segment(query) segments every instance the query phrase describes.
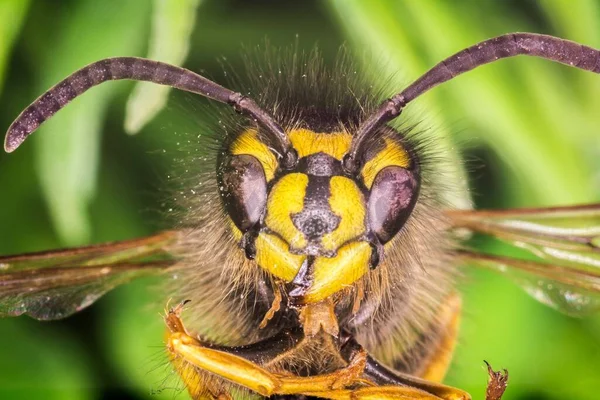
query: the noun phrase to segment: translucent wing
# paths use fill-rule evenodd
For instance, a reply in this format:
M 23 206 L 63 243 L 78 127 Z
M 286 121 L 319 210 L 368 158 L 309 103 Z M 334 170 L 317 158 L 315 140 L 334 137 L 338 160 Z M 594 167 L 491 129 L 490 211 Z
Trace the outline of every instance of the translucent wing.
M 0 317 L 15 316 L 25 314 L 40 320 L 48 320 L 64 318 L 90 305 L 109 290 L 138 277 L 161 272 L 175 263 L 175 259 L 168 253 L 168 247 L 176 241 L 178 232 L 166 231 L 149 237 L 138 239 L 70 249 L 0 257 Z
M 464 210 L 448 212 L 454 229 L 489 235 L 526 251 L 531 255 L 530 259 L 519 259 L 479 253 L 467 250 L 457 252 L 465 261 L 472 265 L 491 269 L 509 276 L 524 288 L 529 293 L 538 300 L 570 315 L 583 315 L 600 311 L 600 204 L 579 206 L 486 211 L 476 211 Z

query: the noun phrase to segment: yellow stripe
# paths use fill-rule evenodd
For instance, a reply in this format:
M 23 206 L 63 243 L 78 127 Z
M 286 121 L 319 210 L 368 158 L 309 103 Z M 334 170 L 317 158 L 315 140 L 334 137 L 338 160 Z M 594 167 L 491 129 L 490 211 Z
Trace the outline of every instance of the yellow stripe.
M 257 131 L 253 129 L 248 129 L 237 137 L 230 147 L 230 151 L 232 155 L 250 155 L 258 159 L 263 168 L 267 182 L 273 179 L 276 170 L 278 165 L 277 160 L 275 156 L 265 143 L 259 140 Z
M 408 168 L 410 165 L 410 158 L 408 152 L 396 141 L 389 138 L 384 138 L 385 143 L 385 147 L 380 151 L 371 159 L 365 164 L 361 172 L 365 186 L 370 189 L 377 174 L 386 167 L 391 166 L 398 166 L 404 168 Z
M 336 256 L 332 258 L 320 257 L 316 258 L 314 264 L 314 279 L 310 288 L 305 297 L 306 303 L 313 303 L 318 302 L 339 291 L 351 285 L 368 272 L 371 253 L 370 245 L 366 242 L 352 242 L 342 247 L 338 252 Z
M 351 139 L 351 134 L 344 132 L 322 133 L 318 133 L 305 129 L 297 129 L 289 132 L 289 137 L 292 144 L 298 153 L 299 157 L 303 157 L 320 152 L 327 154 L 339 160 L 347 153 L 350 147 Z
M 297 229 L 292 220 L 291 215 L 302 211 L 308 183 L 308 176 L 300 173 L 291 173 L 282 177 L 273 187 L 269 195 L 267 202 L 267 211 L 265 223 L 268 228 L 277 233 L 293 248 L 299 249 L 304 248 L 307 244 L 306 240 L 302 232 Z
M 329 202 L 332 212 L 340 218 L 340 222 L 338 227 L 334 231 L 324 235 L 322 239 L 322 245 L 325 250 L 330 251 L 335 251 L 346 242 L 363 234 L 365 230 L 365 205 L 363 195 L 354 181 L 348 178 L 340 176 L 333 176 L 330 182 L 330 194 Z
M 257 238 L 255 243 L 257 252 L 256 255 L 256 261 L 260 267 L 264 269 L 273 275 L 287 282 L 291 282 L 297 274 L 306 256 L 290 254 L 288 245 L 282 240 L 276 236 L 271 234 L 261 233 Z

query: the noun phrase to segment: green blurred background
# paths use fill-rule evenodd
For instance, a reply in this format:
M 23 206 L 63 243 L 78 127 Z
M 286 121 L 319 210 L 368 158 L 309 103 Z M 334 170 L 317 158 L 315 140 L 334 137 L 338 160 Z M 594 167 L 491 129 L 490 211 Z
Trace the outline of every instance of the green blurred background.
M 301 50 L 318 43 L 326 58 L 331 60 L 342 43 L 384 62 L 375 66 L 396 77 L 391 82 L 408 82 L 444 57 L 483 39 L 515 30 L 554 34 L 600 48 L 600 1 L 389 1 L 312 1 L 292 2 L 228 0 L 75 0 L 53 1 L 0 0 L 0 127 L 7 127 L 26 105 L 54 83 L 85 64 L 104 57 L 122 55 L 147 55 L 184 65 L 223 82 L 222 57 L 234 69 L 240 69 L 240 49 L 263 43 L 266 37 L 275 46 L 288 46 L 298 39 Z M 122 126 L 139 127 L 168 95 L 164 90 L 140 88 L 137 97 L 126 107 L 133 83 L 106 83 L 72 104 L 15 153 L 0 155 L 0 255 L 142 236 L 168 226 L 159 211 L 178 138 L 173 132 L 198 130 L 206 101 L 173 94 L 164 110 L 135 136 L 126 135 Z M 530 58 L 518 58 L 483 67 L 440 87 L 415 102 L 410 111 L 434 129 L 439 140 L 448 140 L 467 162 L 472 198 L 479 208 L 571 204 L 600 200 L 600 94 L 600 77 Z M 152 280 L 115 290 L 89 309 L 65 321 L 42 323 L 24 317 L 0 322 L 0 398 L 13 399 L 186 398 L 163 356 L 161 312 L 165 299 L 154 294 Z M 600 318 L 571 319 L 536 302 L 508 280 L 488 272 L 467 273 L 462 289 L 465 301 L 461 337 L 447 383 L 470 391 L 475 398 L 483 398 L 486 379 L 482 359 L 511 372 L 511 381 L 505 399 L 600 399 Z

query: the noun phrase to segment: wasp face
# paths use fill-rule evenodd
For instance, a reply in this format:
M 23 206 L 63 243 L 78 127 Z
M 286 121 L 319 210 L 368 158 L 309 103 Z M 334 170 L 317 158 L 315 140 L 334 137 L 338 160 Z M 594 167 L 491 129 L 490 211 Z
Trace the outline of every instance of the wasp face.
M 286 170 L 279 167 L 276 157 L 253 129 L 243 132 L 231 145 L 219 173 L 221 193 L 227 212 L 233 223 L 233 229 L 248 257 L 274 276 L 291 284 L 289 294 L 297 303 L 312 303 L 320 301 L 356 282 L 371 268 L 375 268 L 383 258 L 385 245 L 400 231 L 415 205 L 419 189 L 418 163 L 414 155 L 405 148 L 398 133 L 394 131 L 384 133 L 366 150 L 362 158 L 360 172 L 355 176 L 344 171 L 342 160 L 349 150 L 352 136 L 347 132 L 317 133 L 303 128 L 287 132 L 298 156 L 298 161 L 293 168 Z

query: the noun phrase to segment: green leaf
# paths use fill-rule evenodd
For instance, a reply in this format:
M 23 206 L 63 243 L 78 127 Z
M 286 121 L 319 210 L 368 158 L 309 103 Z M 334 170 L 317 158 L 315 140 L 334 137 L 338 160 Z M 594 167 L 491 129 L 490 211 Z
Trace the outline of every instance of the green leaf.
M 30 0 L 3 0 L 0 4 L 0 91 L 1 93 L 4 80 L 8 57 L 10 53 L 21 27 L 30 5 Z
M 66 244 L 78 244 L 89 241 L 90 233 L 88 207 L 96 187 L 98 162 L 104 115 L 118 88 L 118 84 L 105 83 L 76 100 L 43 126 L 33 141 L 36 148 L 36 166 L 53 222 L 60 237 Z M 129 0 L 113 3 L 84 0 L 73 4 L 67 17 L 53 28 L 58 30 L 56 43 L 46 53 L 39 64 L 39 76 L 43 77 L 39 90 L 40 93 L 71 73 L 87 64 L 102 58 L 119 55 L 131 55 L 139 53 L 146 32 L 144 28 L 149 14 L 149 9 L 144 2 Z
M 189 51 L 191 34 L 193 29 L 200 0 L 180 0 L 176 1 L 160 0 L 154 0 L 152 29 L 148 54 L 148 58 L 180 66 L 185 60 Z M 161 110 L 166 103 L 171 87 L 145 82 L 138 82 L 128 101 L 125 122 L 125 128 L 128 133 L 135 134 Z

